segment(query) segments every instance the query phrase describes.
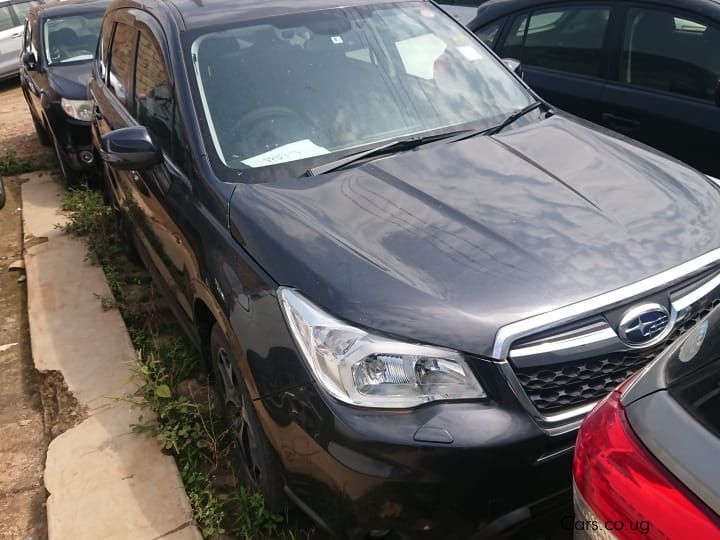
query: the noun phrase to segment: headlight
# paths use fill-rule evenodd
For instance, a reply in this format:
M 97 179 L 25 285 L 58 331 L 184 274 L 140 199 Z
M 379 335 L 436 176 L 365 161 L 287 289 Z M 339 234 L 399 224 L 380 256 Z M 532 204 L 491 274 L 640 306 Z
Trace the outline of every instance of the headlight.
M 65 113 L 73 118 L 84 121 L 92 121 L 92 102 L 85 100 L 71 100 L 63 98 L 61 100 L 61 105 Z
M 279 292 L 280 301 L 291 332 L 318 383 L 336 399 L 358 406 L 384 408 L 408 408 L 432 401 L 485 398 L 486 394 L 460 354 L 450 350 L 392 340 L 349 325 L 331 316 L 291 289 L 281 288 Z

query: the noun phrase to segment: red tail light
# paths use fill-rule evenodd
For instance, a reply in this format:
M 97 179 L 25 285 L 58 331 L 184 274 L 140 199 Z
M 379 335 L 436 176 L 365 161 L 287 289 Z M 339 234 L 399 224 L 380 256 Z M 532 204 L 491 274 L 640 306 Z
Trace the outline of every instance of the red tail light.
M 669 472 L 644 446 L 634 433 L 628 422 L 619 392 L 615 391 L 587 417 L 578 435 L 573 472 L 578 510 L 575 525 L 596 538 L 641 539 L 651 538 L 720 540 L 720 519 Z M 581 521 L 596 521 L 594 526 Z

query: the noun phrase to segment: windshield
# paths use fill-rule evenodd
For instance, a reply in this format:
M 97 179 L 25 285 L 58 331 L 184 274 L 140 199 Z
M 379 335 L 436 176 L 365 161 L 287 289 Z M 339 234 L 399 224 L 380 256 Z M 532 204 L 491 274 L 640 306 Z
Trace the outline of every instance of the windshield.
M 77 15 L 47 19 L 44 24 L 44 47 L 45 55 L 48 65 L 53 65 L 78 61 L 85 61 L 93 59 L 102 22 L 103 12 L 93 14 Z
M 489 128 L 511 113 L 530 104 L 534 98 L 485 49 L 451 19 L 427 2 L 405 2 L 355 8 L 342 8 L 277 17 L 200 35 L 191 40 L 191 55 L 208 132 L 219 161 L 226 167 L 247 174 L 283 165 L 282 173 L 303 171 L 308 159 L 319 164 L 389 140 L 430 132 L 452 131 L 478 123 Z

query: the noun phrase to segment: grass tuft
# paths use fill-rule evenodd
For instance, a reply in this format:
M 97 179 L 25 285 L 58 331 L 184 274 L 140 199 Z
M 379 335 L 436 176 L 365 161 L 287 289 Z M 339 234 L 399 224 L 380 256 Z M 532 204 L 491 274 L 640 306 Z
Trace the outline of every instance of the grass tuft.
M 18 157 L 14 151 L 8 151 L 0 156 L 0 176 L 14 176 L 21 175 L 36 169 L 29 160 Z
M 0 176 L 16 176 L 39 170 L 48 170 L 56 174 L 59 169 L 56 159 L 53 155 L 46 155 L 29 159 L 19 157 L 14 151 L 10 150 L 0 155 Z

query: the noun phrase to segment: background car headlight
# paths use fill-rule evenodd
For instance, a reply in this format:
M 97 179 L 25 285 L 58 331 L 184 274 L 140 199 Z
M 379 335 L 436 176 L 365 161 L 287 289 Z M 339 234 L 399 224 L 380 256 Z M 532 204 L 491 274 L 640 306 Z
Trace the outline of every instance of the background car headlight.
M 486 394 L 460 354 L 446 349 L 397 341 L 353 327 L 329 315 L 294 290 L 281 288 L 279 292 L 280 301 L 291 332 L 318 383 L 334 397 L 344 402 L 365 407 L 392 408 L 408 408 L 432 401 L 485 398 Z
M 92 102 L 85 100 L 71 100 L 63 98 L 61 100 L 61 105 L 65 113 L 73 118 L 84 121 L 92 121 Z

